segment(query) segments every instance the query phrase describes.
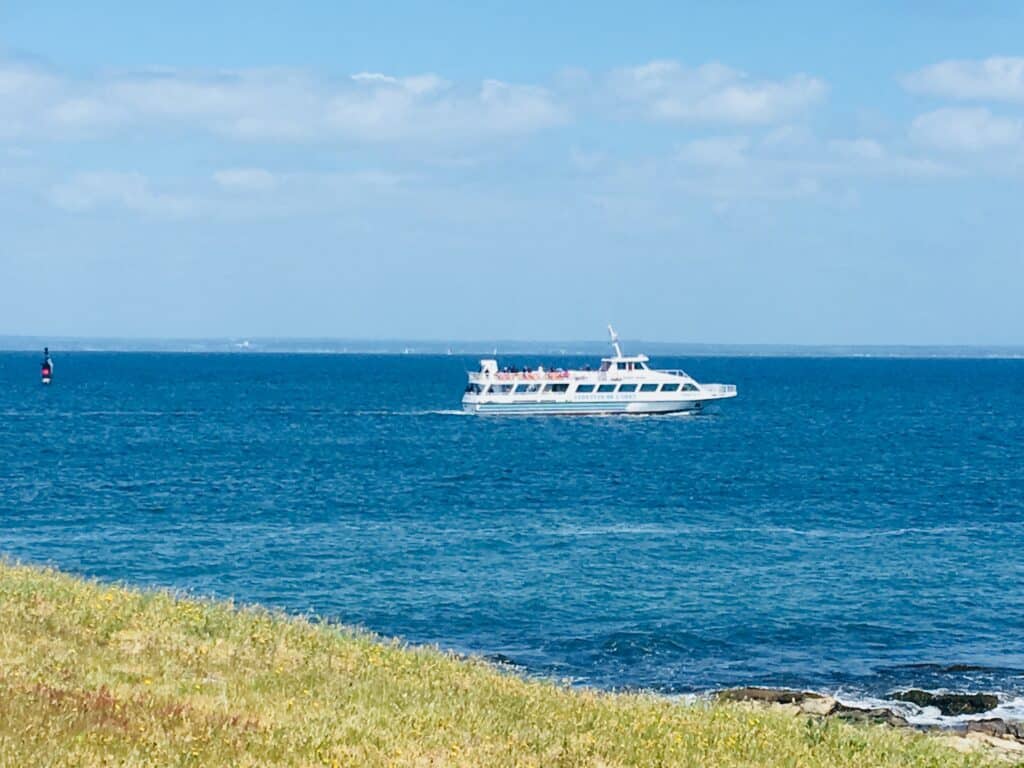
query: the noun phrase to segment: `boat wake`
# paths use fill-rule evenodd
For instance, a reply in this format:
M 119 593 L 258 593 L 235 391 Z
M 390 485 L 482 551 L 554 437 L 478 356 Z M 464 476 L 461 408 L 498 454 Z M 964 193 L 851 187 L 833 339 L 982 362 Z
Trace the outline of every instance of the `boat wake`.
M 368 416 L 386 416 L 409 417 L 442 416 L 465 416 L 472 415 L 461 409 L 427 409 L 405 410 L 379 409 L 349 411 L 344 415 L 361 417 Z

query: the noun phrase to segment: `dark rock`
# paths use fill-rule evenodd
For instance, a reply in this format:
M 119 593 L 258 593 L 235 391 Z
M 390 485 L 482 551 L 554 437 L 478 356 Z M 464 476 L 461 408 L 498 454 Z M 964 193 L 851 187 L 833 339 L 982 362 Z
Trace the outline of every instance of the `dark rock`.
M 824 697 L 817 693 L 788 689 L 780 689 L 756 687 L 743 687 L 723 690 L 716 693 L 716 698 L 721 701 L 752 701 L 769 704 L 798 704 L 807 699 L 819 699 Z
M 840 704 L 831 712 L 832 716 L 849 721 L 876 723 L 883 723 L 895 727 L 908 727 L 909 723 L 905 718 L 886 708 L 876 708 L 864 709 Z
M 980 720 L 968 721 L 966 728 L 967 732 L 978 732 L 1002 738 L 1013 738 L 1018 740 L 1024 742 L 1024 723 L 1018 722 L 1009 722 L 999 718 L 991 718 Z
M 974 664 L 962 663 L 956 663 L 947 665 L 932 663 L 914 663 L 903 665 L 897 665 L 894 669 L 914 669 L 929 670 L 948 673 L 980 671 L 980 672 L 991 671 L 996 671 L 997 668 Z
M 971 664 L 952 664 L 940 669 L 946 672 L 979 672 L 990 671 L 991 668 L 979 665 Z
M 901 701 L 909 702 L 922 707 L 930 706 L 938 708 L 943 715 L 952 716 L 978 714 L 991 710 L 998 706 L 998 699 L 995 695 L 982 693 L 974 694 L 942 693 L 933 693 L 917 689 L 892 693 L 892 698 Z

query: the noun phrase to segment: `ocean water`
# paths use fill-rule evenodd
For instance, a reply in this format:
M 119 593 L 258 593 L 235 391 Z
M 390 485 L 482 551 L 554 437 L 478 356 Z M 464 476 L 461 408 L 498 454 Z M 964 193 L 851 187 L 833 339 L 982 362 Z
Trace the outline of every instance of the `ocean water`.
M 1024 712 L 1024 360 L 962 360 L 697 358 L 654 360 L 661 367 L 684 367 L 701 380 L 737 383 L 741 396 L 694 417 L 476 417 L 458 411 L 466 373 L 477 361 L 459 357 L 292 356 L 57 353 L 54 385 L 39 386 L 37 355 L 0 353 L 0 554 L 109 580 L 174 588 L 316 614 L 406 640 L 486 655 L 534 673 L 610 689 L 639 688 L 682 694 L 735 685 L 801 686 L 838 693 L 847 700 L 885 699 L 896 688 L 998 691 L 1004 715 Z M 503 362 L 553 365 L 585 362 L 566 358 L 520 357 Z

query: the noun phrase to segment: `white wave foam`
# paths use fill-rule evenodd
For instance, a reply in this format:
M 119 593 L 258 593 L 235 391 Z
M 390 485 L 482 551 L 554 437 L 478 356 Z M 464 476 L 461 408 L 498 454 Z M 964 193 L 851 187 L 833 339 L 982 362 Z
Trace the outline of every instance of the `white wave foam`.
M 680 526 L 668 526 L 654 523 L 650 524 L 639 523 L 635 524 L 620 523 L 622 524 L 596 525 L 587 525 L 565 524 L 556 527 L 548 532 L 550 535 L 557 536 L 583 537 L 590 536 L 615 535 L 669 535 L 682 532 Z
M 409 416 L 413 417 L 434 416 L 438 415 L 447 416 L 465 416 L 471 414 L 461 409 L 439 409 L 409 410 L 369 409 L 344 412 L 346 416 Z
M 118 410 L 52 411 L 5 410 L 0 412 L 0 417 L 44 417 L 48 419 L 59 418 L 106 417 L 134 417 L 138 416 L 153 417 L 178 416 L 199 416 L 203 414 L 199 411 L 171 410 L 166 411 L 146 410 Z
M 688 419 L 701 418 L 702 414 L 695 412 L 677 412 L 673 413 L 576 413 L 572 414 L 504 413 L 497 414 L 493 413 L 479 414 L 485 416 L 500 416 L 504 418 L 517 418 L 569 419 L 573 420 L 590 419 L 617 420 L 625 422 L 648 418 L 662 420 L 672 418 L 684 418 Z M 467 416 L 476 414 L 460 409 L 393 410 L 389 409 L 365 409 L 345 412 L 346 416 L 411 416 L 415 417 L 428 416 Z
M 864 709 L 886 708 L 905 718 L 911 725 L 950 728 L 963 727 L 967 722 L 997 718 L 1009 721 L 1024 721 L 1024 697 L 1012 696 L 999 692 L 994 692 L 1000 702 L 997 707 L 979 714 L 963 715 L 943 715 L 937 707 L 920 707 L 913 703 L 849 692 L 839 691 L 832 694 L 842 705 Z M 950 693 L 946 690 L 936 690 L 932 693 Z
M 605 525 L 562 524 L 548 531 L 553 535 L 564 536 L 584 536 L 634 534 L 657 535 L 682 535 L 712 537 L 734 534 L 750 534 L 754 536 L 787 536 L 845 541 L 917 535 L 946 535 L 988 530 L 985 526 L 940 526 L 932 528 L 910 528 L 858 531 L 828 531 L 821 529 L 803 529 L 794 527 L 769 525 L 759 526 L 724 526 L 683 523 L 659 523 L 641 524 L 616 523 Z M 1010 523 L 1008 527 L 1024 527 L 1024 523 Z

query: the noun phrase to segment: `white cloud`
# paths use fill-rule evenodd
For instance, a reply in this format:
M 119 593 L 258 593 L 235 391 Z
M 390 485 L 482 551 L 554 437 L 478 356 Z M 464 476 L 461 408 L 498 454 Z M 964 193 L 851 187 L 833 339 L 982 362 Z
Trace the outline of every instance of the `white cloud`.
M 941 149 L 975 152 L 988 149 L 1003 148 L 1019 144 L 1024 136 L 1024 120 L 993 115 L 988 109 L 980 108 L 963 109 L 957 108 L 945 108 L 926 113 L 915 118 L 911 126 L 911 136 L 916 142 Z
M 833 177 L 884 176 L 911 178 L 946 176 L 955 174 L 955 170 L 926 157 L 909 155 L 885 146 L 882 142 L 872 138 L 858 137 L 847 139 L 835 139 L 827 142 L 823 156 L 818 164 L 819 172 Z
M 813 133 L 804 125 L 783 124 L 773 128 L 764 135 L 760 142 L 763 146 L 784 151 L 800 151 L 812 146 L 816 142 Z
M 779 169 L 769 165 L 762 168 L 752 168 L 746 173 L 720 173 L 703 176 L 688 176 L 677 178 L 676 187 L 690 196 L 711 202 L 716 211 L 721 212 L 741 202 L 781 202 L 825 196 L 827 191 L 822 185 L 820 180 L 809 174 L 800 173 L 798 169 Z
M 376 73 L 362 73 L 339 80 L 322 79 L 301 71 L 253 69 L 215 72 L 152 71 L 112 75 L 89 81 L 62 80 L 28 66 L 0 63 L 0 135 L 60 138 L 107 134 L 126 127 L 142 125 L 154 129 L 191 128 L 248 140 L 310 141 L 353 140 L 368 142 L 411 140 L 441 141 L 478 140 L 534 132 L 568 120 L 568 113 L 545 88 L 486 80 L 474 86 L 457 87 L 432 74 L 398 78 Z
M 947 60 L 919 70 L 904 78 L 903 85 L 910 90 L 964 100 L 989 100 L 1011 102 L 1024 102 L 1024 57 L 991 57 L 983 60 Z
M 34 128 L 34 116 L 40 111 L 45 109 L 61 96 L 62 86 L 60 80 L 52 76 L 48 72 L 15 62 L 0 61 L 0 137 L 14 137 L 26 134 Z
M 605 154 L 601 152 L 589 152 L 575 146 L 570 148 L 569 157 L 570 166 L 577 171 L 585 173 L 589 173 L 597 170 L 606 160 Z
M 356 82 L 376 84 L 387 84 L 393 86 L 399 86 L 413 93 L 426 93 L 447 89 L 451 84 L 433 74 L 423 75 L 404 78 L 397 78 L 380 73 L 363 72 L 354 75 L 350 78 Z
M 717 168 L 739 168 L 747 163 L 747 151 L 750 145 L 750 140 L 746 137 L 712 137 L 692 141 L 683 146 L 678 154 L 680 159 L 691 164 Z
M 277 182 L 274 175 L 264 169 L 256 168 L 236 168 L 219 170 L 213 174 L 213 180 L 222 188 L 244 191 L 263 191 L 273 188 Z
M 801 74 L 782 80 L 755 80 L 745 73 L 718 63 L 708 63 L 695 68 L 688 68 L 673 60 L 660 60 L 640 66 L 615 70 L 608 76 L 606 86 L 612 99 L 623 109 L 637 112 L 650 119 L 676 121 L 738 123 L 772 123 L 802 111 L 823 98 L 827 89 L 822 80 Z
M 830 149 L 839 155 L 853 159 L 874 160 L 882 158 L 886 153 L 881 144 L 876 140 L 863 138 L 847 139 L 833 140 L 829 142 Z
M 569 113 L 556 103 L 544 88 L 516 85 L 488 79 L 471 92 L 459 92 L 440 79 L 430 77 L 395 79 L 377 75 L 363 75 L 354 80 L 358 87 L 334 94 L 327 104 L 325 120 L 331 131 L 352 138 L 367 141 L 386 141 L 407 138 L 471 138 L 477 135 L 500 136 L 528 133 L 567 121 Z
M 651 175 L 658 178 L 660 172 L 688 194 L 713 201 L 715 205 L 733 205 L 743 201 L 778 201 L 816 198 L 828 205 L 848 206 L 855 192 L 849 187 L 850 181 L 885 178 L 909 180 L 953 175 L 955 171 L 926 157 L 915 156 L 887 146 L 877 138 L 863 137 L 823 140 L 802 132 L 793 137 L 788 130 L 782 137 L 773 128 L 759 138 L 755 135 L 702 137 L 684 144 L 675 155 L 676 163 L 654 162 Z
M 53 206 L 74 213 L 90 213 L 100 211 L 119 211 L 173 219 L 201 217 L 234 218 L 267 218 L 314 212 L 333 213 L 383 205 L 394 205 L 395 201 L 412 199 L 405 193 L 416 185 L 418 177 L 370 168 L 340 172 L 296 172 L 272 173 L 262 168 L 229 168 L 216 171 L 206 181 L 192 180 L 156 181 L 140 173 L 108 170 L 76 174 L 46 189 L 46 197 Z M 0 182 L 4 171 L 0 166 Z
M 0 97 L 6 99 L 19 97 L 27 93 L 31 94 L 50 89 L 55 81 L 49 74 L 26 65 L 11 62 L 0 66 Z
M 93 126 L 115 121 L 119 118 L 112 106 L 94 98 L 71 97 L 57 102 L 45 110 L 41 116 L 42 120 L 57 128 L 61 126 L 68 126 L 73 128 L 79 126 Z
M 50 201 L 57 207 L 74 212 L 83 212 L 107 208 L 125 208 L 137 212 L 175 217 L 191 215 L 197 211 L 197 204 L 188 198 L 154 192 L 147 178 L 139 173 L 94 172 L 75 175 L 70 179 L 53 187 L 49 195 Z
M 141 127 L 149 131 L 196 130 L 252 141 L 459 142 L 488 140 L 532 133 L 570 121 L 575 107 L 655 120 L 744 124 L 775 122 L 798 114 L 823 98 L 826 88 L 821 80 L 801 74 L 781 80 L 757 79 L 716 62 L 689 69 L 676 61 L 659 61 L 600 74 L 581 71 L 559 77 L 553 87 L 488 79 L 473 83 L 453 83 L 431 73 L 402 77 L 376 72 L 360 72 L 344 78 L 328 78 L 305 71 L 285 69 L 247 69 L 216 71 L 153 70 L 113 73 L 89 79 L 61 77 L 30 65 L 0 61 L 0 137 L 71 138 L 106 136 Z
M 329 175 L 336 182 L 342 182 L 347 187 L 354 185 L 364 188 L 387 189 L 395 189 L 410 181 L 412 177 L 406 175 L 374 170 L 365 170 L 346 173 Z

